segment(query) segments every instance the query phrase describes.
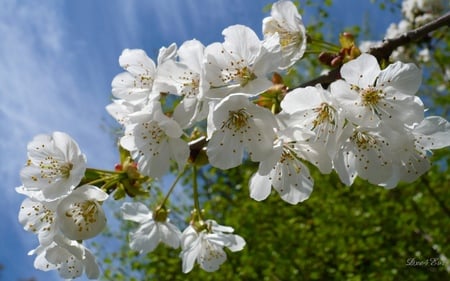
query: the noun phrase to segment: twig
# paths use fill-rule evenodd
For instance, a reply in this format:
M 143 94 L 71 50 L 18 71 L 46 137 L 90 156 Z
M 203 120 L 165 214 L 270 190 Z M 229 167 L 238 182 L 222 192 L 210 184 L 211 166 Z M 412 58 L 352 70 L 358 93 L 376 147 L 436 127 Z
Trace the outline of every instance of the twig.
M 372 54 L 380 61 L 388 58 L 397 47 L 406 45 L 410 43 L 415 42 L 427 36 L 431 32 L 445 26 L 450 26 L 450 12 L 448 12 L 440 17 L 416 29 L 406 32 L 395 38 L 383 40 L 381 45 L 370 49 L 368 53 Z M 338 67 L 333 69 L 326 74 L 320 76 L 312 80 L 311 80 L 289 90 L 290 91 L 296 88 L 311 86 L 314 86 L 319 83 L 325 86 L 329 85 L 332 82 L 340 78 L 340 67 Z

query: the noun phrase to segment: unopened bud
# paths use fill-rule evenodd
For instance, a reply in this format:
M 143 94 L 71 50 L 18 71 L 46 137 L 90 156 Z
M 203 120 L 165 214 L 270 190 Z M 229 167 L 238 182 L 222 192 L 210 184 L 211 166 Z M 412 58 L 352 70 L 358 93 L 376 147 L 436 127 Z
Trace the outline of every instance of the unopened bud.
M 321 52 L 318 57 L 319 61 L 323 64 L 328 66 L 332 66 L 331 65 L 332 60 L 336 58 L 337 55 L 332 53 L 326 52 Z
M 342 48 L 352 48 L 350 47 L 354 46 L 354 36 L 351 34 L 347 32 L 345 32 L 340 35 L 339 40 Z

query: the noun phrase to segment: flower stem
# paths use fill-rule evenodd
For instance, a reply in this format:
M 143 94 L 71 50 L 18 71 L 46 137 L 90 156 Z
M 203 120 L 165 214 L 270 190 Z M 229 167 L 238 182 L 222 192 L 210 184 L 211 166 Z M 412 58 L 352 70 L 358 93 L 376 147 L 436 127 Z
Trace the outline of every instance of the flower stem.
M 314 50 L 314 47 L 319 48 L 319 51 L 325 51 L 323 50 L 334 52 L 339 52 L 341 48 L 341 47 L 332 43 L 327 42 L 319 39 L 310 38 L 310 45 L 309 43 L 310 48 L 308 48 L 307 52 L 316 51 L 318 50 Z
M 194 202 L 194 206 L 198 221 L 202 221 L 202 216 L 199 201 L 198 187 L 197 176 L 197 168 L 194 164 L 193 166 L 193 190 Z
M 104 174 L 111 175 L 120 174 L 120 172 L 108 170 L 99 169 L 95 168 L 86 168 L 86 173 L 93 172 L 93 173 Z
M 177 178 L 175 179 L 166 195 L 163 200 L 159 206 L 164 206 L 170 195 L 174 189 L 176 185 L 181 178 L 185 173 L 187 169 L 187 166 L 184 167 L 182 171 L 178 174 Z

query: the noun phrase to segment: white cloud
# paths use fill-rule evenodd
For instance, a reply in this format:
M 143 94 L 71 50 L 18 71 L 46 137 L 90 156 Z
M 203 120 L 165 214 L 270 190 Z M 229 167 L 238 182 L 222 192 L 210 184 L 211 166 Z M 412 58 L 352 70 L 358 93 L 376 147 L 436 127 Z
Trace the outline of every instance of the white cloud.
M 4 200 L 1 219 L 0 240 L 8 241 L 8 246 L 3 248 L 0 254 L 0 263 L 6 263 L 4 277 L 17 279 L 34 276 L 49 280 L 59 280 L 57 273 L 43 273 L 32 270 L 32 258 L 27 258 L 26 253 L 38 245 L 37 240 L 23 230 L 16 218 L 23 196 L 15 193 L 14 187 L 20 185 L 19 172 L 26 159 L 26 144 L 37 134 L 60 130 L 68 132 L 81 144 L 86 145 L 85 153 L 97 164 L 112 159 L 112 138 L 104 131 L 100 130 L 101 121 L 106 115 L 99 98 L 86 91 L 89 87 L 82 82 L 76 68 L 76 56 L 72 55 L 73 50 L 68 39 L 70 35 L 66 31 L 66 23 L 61 5 L 56 1 L 46 3 L 39 1 L 3 1 L 0 13 L 0 117 L 2 126 L 0 148 L 1 161 L 0 172 L 2 179 L 1 187 Z M 110 93 L 105 89 L 105 102 Z M 99 90 L 96 85 L 91 91 Z M 99 65 L 96 70 L 101 73 Z M 98 156 L 100 160 L 94 160 Z

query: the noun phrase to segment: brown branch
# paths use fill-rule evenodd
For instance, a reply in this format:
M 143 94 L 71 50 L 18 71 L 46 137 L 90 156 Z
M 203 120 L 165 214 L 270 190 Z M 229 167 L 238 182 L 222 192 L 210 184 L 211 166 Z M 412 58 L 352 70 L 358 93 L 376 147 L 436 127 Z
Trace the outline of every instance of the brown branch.
M 406 32 L 395 38 L 383 40 L 381 45 L 370 49 L 368 53 L 373 55 L 380 61 L 389 58 L 393 51 L 400 46 L 403 46 L 420 40 L 427 36 L 429 33 L 438 29 L 445 26 L 450 26 L 450 12 L 448 12 L 440 17 L 416 29 Z M 302 84 L 297 87 L 291 88 L 290 91 L 296 88 L 311 86 L 315 86 L 317 84 L 321 84 L 325 87 L 334 81 L 340 78 L 340 67 L 338 67 L 333 69 L 326 74 L 320 76 L 314 79 L 309 81 Z

